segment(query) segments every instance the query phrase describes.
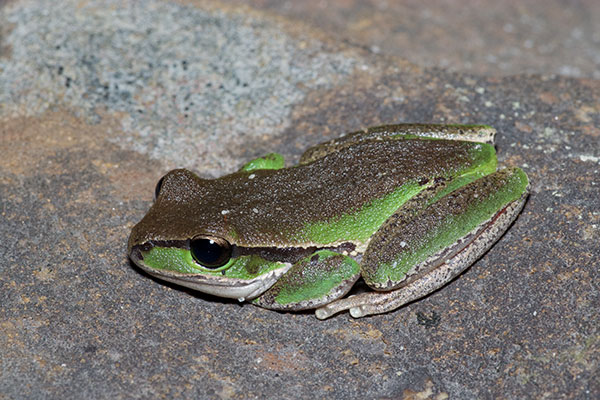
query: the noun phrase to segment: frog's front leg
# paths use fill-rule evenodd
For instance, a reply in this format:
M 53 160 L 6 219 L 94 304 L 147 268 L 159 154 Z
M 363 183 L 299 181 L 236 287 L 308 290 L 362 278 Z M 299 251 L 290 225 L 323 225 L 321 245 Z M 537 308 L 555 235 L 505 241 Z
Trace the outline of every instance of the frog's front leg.
M 459 188 L 414 213 L 407 213 L 402 207 L 388 219 L 372 239 L 362 260 L 361 273 L 366 283 L 378 292 L 366 293 L 333 302 L 317 310 L 315 315 L 320 319 L 327 318 L 336 313 L 349 309 L 352 316 L 357 317 L 387 312 L 426 295 L 446 284 L 483 255 L 500 237 L 520 212 L 526 200 L 528 189 L 528 179 L 524 172 L 516 167 L 495 172 Z
M 296 262 L 272 287 L 259 297 L 253 300 L 252 303 L 268 309 L 287 311 L 313 309 L 343 297 L 349 291 L 360 276 L 360 268 L 357 262 L 351 257 L 327 250 L 320 250 Z

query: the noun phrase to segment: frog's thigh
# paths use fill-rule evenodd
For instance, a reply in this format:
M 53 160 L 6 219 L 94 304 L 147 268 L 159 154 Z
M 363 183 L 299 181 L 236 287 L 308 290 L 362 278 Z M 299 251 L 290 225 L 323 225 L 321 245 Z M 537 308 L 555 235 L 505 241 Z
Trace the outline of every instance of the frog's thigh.
M 478 259 L 503 233 L 517 216 L 526 201 L 528 182 L 526 175 L 518 167 L 502 170 L 481 178 L 450 193 L 409 220 L 398 220 L 397 215 L 405 216 L 401 209 L 387 221 L 374 236 L 362 260 L 362 275 L 368 285 L 383 292 L 367 293 L 334 302 L 316 311 L 317 318 L 325 318 L 348 308 L 352 316 L 357 317 L 391 311 L 409 302 L 417 299 L 443 286 Z
M 253 301 L 253 303 L 265 308 L 277 310 L 300 310 L 317 308 L 343 296 L 349 291 L 360 275 L 358 263 L 350 257 L 327 250 L 321 250 L 297 262 L 265 293 Z

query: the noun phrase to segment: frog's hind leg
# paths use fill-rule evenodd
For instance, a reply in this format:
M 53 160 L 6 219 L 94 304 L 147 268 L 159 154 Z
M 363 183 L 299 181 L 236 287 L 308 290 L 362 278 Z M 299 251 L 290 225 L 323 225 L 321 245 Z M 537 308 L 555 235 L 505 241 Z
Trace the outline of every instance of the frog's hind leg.
M 415 213 L 406 213 L 401 207 L 396 214 L 392 215 L 374 236 L 362 260 L 361 273 L 366 283 L 379 292 L 365 293 L 336 301 L 316 310 L 316 318 L 323 319 L 344 310 L 350 310 L 350 315 L 357 317 L 388 312 L 437 290 L 462 272 L 482 255 L 497 241 L 519 213 L 527 199 L 528 181 L 524 172 L 517 168 L 511 168 L 498 171 L 461 187 Z

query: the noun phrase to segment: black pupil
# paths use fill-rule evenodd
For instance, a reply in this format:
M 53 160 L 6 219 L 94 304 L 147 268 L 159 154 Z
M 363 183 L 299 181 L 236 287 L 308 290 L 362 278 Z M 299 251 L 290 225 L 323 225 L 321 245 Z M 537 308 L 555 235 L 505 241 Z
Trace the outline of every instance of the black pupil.
M 226 241 L 207 238 L 195 238 L 190 241 L 190 248 L 193 258 L 201 265 L 208 268 L 214 268 L 221 267 L 229 261 L 231 254 L 231 247 Z

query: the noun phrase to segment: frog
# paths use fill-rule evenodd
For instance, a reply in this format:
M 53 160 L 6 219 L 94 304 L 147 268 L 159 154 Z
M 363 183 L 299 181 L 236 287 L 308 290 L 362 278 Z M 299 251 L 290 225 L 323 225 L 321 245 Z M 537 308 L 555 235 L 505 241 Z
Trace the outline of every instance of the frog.
M 281 312 L 311 310 L 322 320 L 346 310 L 354 318 L 390 312 L 442 288 L 479 259 L 496 243 L 520 213 L 529 195 L 529 178 L 519 167 L 499 168 L 494 142 L 497 131 L 489 125 L 406 124 L 373 126 L 308 148 L 295 165 L 287 166 L 281 154 L 271 153 L 247 162 L 238 171 L 216 178 L 203 178 L 188 169 L 175 169 L 165 174 L 156 184 L 154 201 L 146 215 L 132 229 L 128 242 L 128 255 L 134 264 L 153 277 L 214 296 L 233 299 Z

